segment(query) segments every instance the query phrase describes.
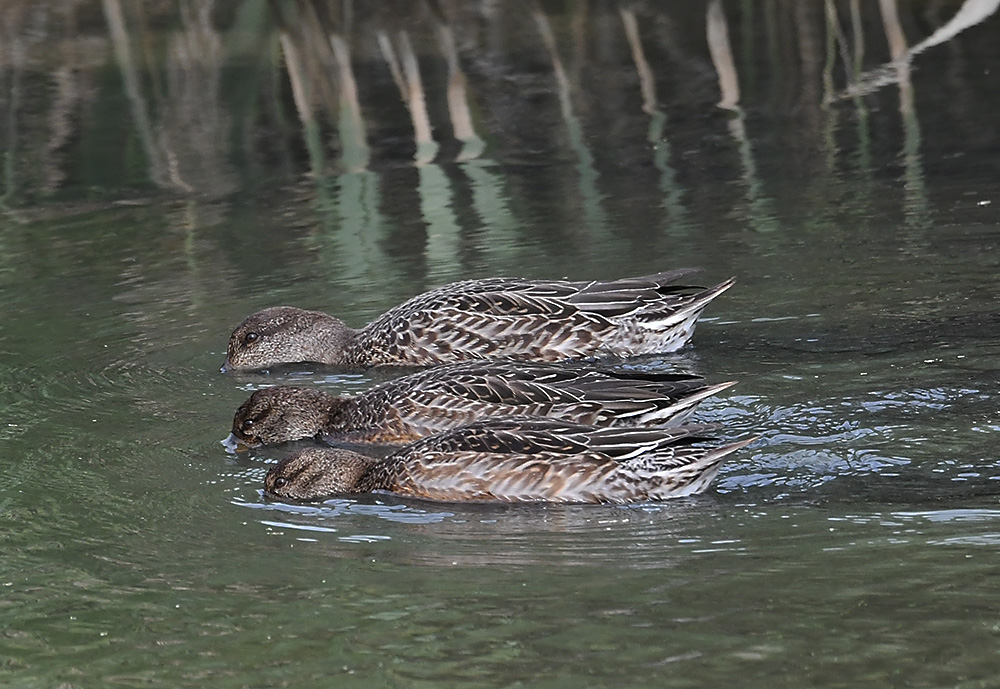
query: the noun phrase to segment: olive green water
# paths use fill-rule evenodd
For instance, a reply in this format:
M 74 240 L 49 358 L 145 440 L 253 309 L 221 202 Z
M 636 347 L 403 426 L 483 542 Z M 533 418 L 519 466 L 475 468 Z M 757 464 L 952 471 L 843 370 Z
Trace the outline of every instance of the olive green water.
M 638 3 L 373 5 L 242 2 L 142 4 L 107 1 L 0 5 L 0 147 L 0 685 L 7 687 L 535 686 L 994 687 L 1000 682 L 1000 452 L 1000 314 L 998 310 L 1000 45 L 996 2 L 695 2 L 677 8 Z M 740 384 L 704 406 L 698 419 L 724 423 L 723 438 L 762 437 L 727 463 L 709 494 L 680 502 L 626 507 L 461 506 L 370 496 L 299 507 L 267 502 L 259 492 L 263 474 L 284 448 L 233 458 L 219 444 L 239 403 L 257 386 L 288 380 L 344 392 L 361 390 L 373 377 L 317 371 L 233 377 L 218 373 L 228 333 L 250 311 L 280 302 L 327 310 L 358 326 L 411 295 L 455 279 L 496 275 L 592 278 L 637 274 L 700 265 L 706 284 L 735 275 L 739 284 L 710 307 L 686 351 L 637 363 L 651 368 L 678 366 Z

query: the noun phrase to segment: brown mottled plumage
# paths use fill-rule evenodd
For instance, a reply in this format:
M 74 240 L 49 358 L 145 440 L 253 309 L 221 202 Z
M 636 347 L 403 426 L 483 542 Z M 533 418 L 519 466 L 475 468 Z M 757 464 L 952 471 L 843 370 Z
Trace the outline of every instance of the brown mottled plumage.
M 232 450 L 319 436 L 329 441 L 402 443 L 487 417 L 518 415 L 548 417 L 601 426 L 675 424 L 687 418 L 700 401 L 735 384 L 706 385 L 703 378 L 688 374 L 614 371 L 581 364 L 565 365 L 532 362 L 472 361 L 438 366 L 373 387 L 354 397 L 337 397 L 316 389 L 284 386 L 259 389 L 238 409 L 234 417 L 231 435 L 223 443 Z
M 701 445 L 713 427 L 692 425 L 669 428 L 601 428 L 547 419 L 509 418 L 471 424 L 417 441 L 379 460 L 341 448 L 310 448 L 293 453 L 268 471 L 264 484 L 266 493 L 277 498 L 306 501 L 323 499 L 333 495 L 383 490 L 426 499 L 449 501 L 544 502 L 576 503 L 652 501 L 698 493 L 708 488 L 725 456 L 752 442 L 752 438 L 716 448 Z
M 698 316 L 711 300 L 733 285 L 732 279 L 708 289 L 671 283 L 695 271 L 684 268 L 648 276 L 606 281 L 533 281 L 514 278 L 494 278 L 457 282 L 417 296 L 390 310 L 358 331 L 327 314 L 284 306 L 269 308 L 247 317 L 231 335 L 223 370 L 263 369 L 277 364 L 310 362 L 342 367 L 365 367 L 375 365 L 427 365 L 472 359 L 497 358 L 544 361 L 611 355 L 623 356 L 674 351 L 684 345 L 692 334 Z

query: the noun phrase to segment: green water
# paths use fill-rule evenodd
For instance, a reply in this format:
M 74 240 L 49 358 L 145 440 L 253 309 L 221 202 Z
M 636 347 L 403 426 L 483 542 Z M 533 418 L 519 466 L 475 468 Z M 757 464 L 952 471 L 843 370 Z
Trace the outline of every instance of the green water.
M 995 687 L 998 683 L 1000 524 L 998 243 L 1000 21 L 993 3 L 728 2 L 671 6 L 602 3 L 375 6 L 247 2 L 130 4 L 10 3 L 0 7 L 0 209 L 0 684 L 6 687 L 538 686 Z M 314 371 L 226 376 L 219 372 L 229 331 L 248 313 L 279 302 L 326 310 L 357 326 L 412 295 L 451 280 L 496 275 L 585 279 L 647 273 L 686 265 L 703 267 L 705 284 L 736 276 L 738 286 L 713 303 L 685 351 L 635 363 L 652 369 L 677 366 L 740 384 L 705 404 L 697 418 L 724 424 L 723 438 L 762 437 L 727 463 L 708 495 L 657 505 L 622 507 L 468 506 L 370 496 L 295 507 L 262 500 L 261 478 L 283 447 L 233 458 L 221 446 L 236 408 L 257 386 L 290 381 L 345 393 L 362 389 L 377 377 Z M 413 86 L 413 53 L 425 99 L 404 105 L 391 65 Z M 914 54 L 886 67 L 901 46 Z

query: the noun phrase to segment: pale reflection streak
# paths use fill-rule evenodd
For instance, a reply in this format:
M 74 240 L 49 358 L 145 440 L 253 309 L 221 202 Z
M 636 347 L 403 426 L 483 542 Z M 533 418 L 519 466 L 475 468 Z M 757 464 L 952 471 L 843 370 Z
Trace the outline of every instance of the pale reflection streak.
M 325 230 L 319 239 L 328 238 L 335 244 L 335 250 L 320 252 L 324 259 L 335 260 L 337 273 L 355 279 L 371 274 L 387 262 L 382 246 L 386 224 L 381 209 L 380 181 L 378 175 L 368 169 L 370 154 L 357 86 L 351 66 L 351 53 L 346 39 L 335 31 L 324 32 L 314 8 L 305 7 L 306 14 L 296 14 L 287 24 L 297 32 L 282 31 L 279 36 L 293 98 L 303 129 L 303 136 L 315 180 L 316 204 Z M 334 177 L 328 176 L 327 155 L 316 111 L 316 103 L 323 104 L 329 114 L 336 113 L 341 154 L 340 159 L 341 172 Z
M 775 217 L 769 210 L 770 200 L 765 195 L 758 174 L 750 141 L 746 131 L 744 114 L 739 104 L 740 100 L 739 82 L 730 42 L 727 22 L 720 0 L 712 0 L 707 7 L 707 41 L 711 58 L 717 73 L 721 97 L 717 106 L 733 113 L 727 125 L 730 133 L 737 145 L 743 170 L 743 178 L 748 206 L 748 218 L 753 228 L 759 231 L 770 231 L 777 229 Z
M 67 176 L 61 151 L 74 133 L 72 118 L 74 107 L 80 99 L 81 94 L 74 70 L 67 65 L 60 65 L 51 76 L 55 87 L 55 97 L 49 119 L 51 134 L 45 146 L 45 154 L 42 160 L 43 172 L 43 188 L 50 192 L 58 188 Z
M 368 228 L 370 194 L 362 174 L 354 171 L 359 165 L 364 169 L 367 149 L 355 86 L 349 67 L 345 73 L 343 62 L 347 46 L 339 45 L 336 35 L 325 36 L 315 12 L 307 12 L 284 17 L 278 36 L 292 97 L 302 130 L 302 138 L 307 152 L 316 195 L 315 205 L 324 231 L 311 240 L 322 244 L 326 241 L 335 241 L 336 251 L 320 251 L 322 260 L 336 260 L 335 270 L 353 278 L 366 274 L 371 264 L 364 259 L 370 252 L 370 235 L 366 232 L 353 233 L 356 227 Z M 327 155 L 317 108 L 325 105 L 328 112 L 339 112 L 338 122 L 345 173 L 333 178 L 327 174 Z M 302 7 L 286 6 L 285 10 L 291 12 Z M 335 95 L 333 81 L 340 89 Z
M 463 143 L 463 148 L 456 158 L 458 163 L 480 157 L 485 147 L 485 142 L 477 134 L 473 124 L 468 102 L 466 77 L 460 66 L 454 37 L 450 27 L 444 21 L 435 21 L 435 29 L 440 47 L 446 58 L 448 69 L 447 102 L 454 138 Z
M 214 3 L 189 1 L 179 3 L 180 29 L 169 37 L 165 63 L 166 91 L 162 93 L 154 89 L 158 136 L 173 176 L 202 195 L 209 194 L 220 197 L 236 189 L 235 174 L 227 158 L 226 143 L 229 139 L 231 114 L 221 103 L 222 64 L 224 59 L 221 39 L 212 22 Z M 155 70 L 153 60 L 147 57 L 148 70 Z
M 343 37 L 333 32 L 329 39 L 337 69 L 338 83 L 340 87 L 339 98 L 340 105 L 338 123 L 341 144 L 343 152 L 342 157 L 345 169 L 350 173 L 357 173 L 367 168 L 370 158 L 370 149 L 367 144 L 364 119 L 361 111 L 356 82 L 351 67 L 351 59 L 349 47 Z
M 824 95 L 819 105 L 823 115 L 822 140 L 825 156 L 825 168 L 827 176 L 834 177 L 836 173 L 836 161 L 838 150 L 836 139 L 838 110 L 829 107 L 830 96 L 834 91 L 834 72 L 838 54 L 846 69 L 848 59 L 847 55 L 846 40 L 841 29 L 833 0 L 824 0 L 824 15 L 826 27 L 826 57 L 822 73 L 822 87 Z
M 415 162 L 419 178 L 418 187 L 421 214 L 427 227 L 427 240 L 425 250 L 428 280 L 432 283 L 445 282 L 456 273 L 458 266 L 459 226 L 453 211 L 451 183 L 441 167 L 433 162 L 439 147 L 433 139 L 418 62 L 407 32 L 399 32 L 397 43 L 399 56 L 387 34 L 381 30 L 378 34 L 378 43 L 411 116 L 416 144 Z
M 667 118 L 657 101 L 655 81 L 653 71 L 645 55 L 634 10 L 622 8 L 620 14 L 627 39 L 639 78 L 641 95 L 643 100 L 643 111 L 651 117 L 647 137 L 653 148 L 654 165 L 660 173 L 660 188 L 664 195 L 663 203 L 668 215 L 668 229 L 688 228 L 687 211 L 682 202 L 683 191 L 677 181 L 676 172 L 670 163 L 671 147 L 665 133 Z
M 227 115 L 218 100 L 222 57 L 221 42 L 212 25 L 212 4 L 181 2 L 178 7 L 182 29 L 171 35 L 167 51 L 165 88 L 156 78 L 157 67 L 148 51 L 142 51 L 148 63 L 141 65 L 131 48 L 129 30 L 121 0 L 104 0 L 103 7 L 109 35 L 137 132 L 147 158 L 151 180 L 158 186 L 186 192 L 225 194 L 236 186 L 222 146 L 229 136 Z M 140 39 L 147 39 L 147 32 L 142 21 L 143 6 L 129 4 L 128 9 L 139 13 Z M 143 93 L 141 74 L 143 69 L 154 75 L 147 95 Z M 156 121 L 150 113 L 150 101 L 155 107 Z
M 381 245 L 386 233 L 387 223 L 381 210 L 382 200 L 379 176 L 368 169 L 354 172 L 344 172 L 334 178 L 336 189 L 331 210 L 336 212 L 338 219 L 331 230 L 338 243 L 334 254 L 337 259 L 337 273 L 353 284 L 364 284 L 363 276 L 375 277 L 388 264 L 388 258 Z
M 906 59 L 907 51 L 906 39 L 900 24 L 897 8 L 897 0 L 879 0 L 879 5 L 894 67 L 900 95 L 900 103 L 899 110 L 903 127 L 904 141 L 901 156 L 904 168 L 903 180 L 904 184 L 904 214 L 908 223 L 917 227 L 927 227 L 931 226 L 925 183 L 920 156 L 921 135 L 919 123 L 914 106 L 914 93 L 911 77 L 910 60 Z
M 596 186 L 599 174 L 595 166 L 593 155 L 585 142 L 582 125 L 573 110 L 571 99 L 571 86 L 557 48 L 555 37 L 548 17 L 536 2 L 531 13 L 534 19 L 552 64 L 553 75 L 555 79 L 561 114 L 566 126 L 570 147 L 576 155 L 580 194 L 586 220 L 586 229 L 595 237 L 608 237 L 606 216 L 601 204 L 603 197 Z
M 372 274 L 387 263 L 387 257 L 381 245 L 387 226 L 381 210 L 382 201 L 379 176 L 367 168 L 370 156 L 356 82 L 352 71 L 350 49 L 345 39 L 337 33 L 330 33 L 329 40 L 336 65 L 337 83 L 339 87 L 339 112 L 338 123 L 344 171 L 336 178 L 337 189 L 335 207 L 339 217 L 337 237 L 339 241 L 336 255 L 341 259 L 340 268 L 353 282 L 362 276 Z
M 303 138 L 309 155 L 311 169 L 314 175 L 319 176 L 325 168 L 325 158 L 318 124 L 315 117 L 308 91 L 306 71 L 297 49 L 290 35 L 286 30 L 279 33 L 280 44 L 285 58 L 285 66 L 292 92 L 293 100 L 303 128 Z
M 418 63 L 407 32 L 400 31 L 397 38 L 399 57 L 391 39 L 385 31 L 378 31 L 377 38 L 379 46 L 410 115 L 416 146 L 415 162 L 418 166 L 430 163 L 436 155 L 438 147 L 431 134 L 431 127 L 426 105 L 426 101 Z
M 191 187 L 181 180 L 173 178 L 168 168 L 165 156 L 156 144 L 150 115 L 141 89 L 138 71 L 130 46 L 127 28 L 120 0 L 103 0 L 102 5 L 115 57 L 122 75 L 123 85 L 131 110 L 137 132 L 148 160 L 151 181 L 159 187 L 175 186 L 184 191 L 191 191 Z
M 169 36 L 163 69 L 166 77 L 162 82 L 156 78 L 159 66 L 148 50 L 133 52 L 124 9 L 119 0 L 104 0 L 104 11 L 110 37 L 140 141 L 146 154 L 150 178 L 157 186 L 189 194 L 197 192 L 201 196 L 221 197 L 236 188 L 235 176 L 227 160 L 225 147 L 229 132 L 229 114 L 220 101 L 221 66 L 223 58 L 221 40 L 212 23 L 212 3 L 182 2 L 178 4 L 180 28 Z M 196 308 L 210 300 L 202 288 L 205 275 L 198 258 L 197 233 L 204 226 L 219 223 L 225 204 L 203 204 L 190 197 L 186 203 L 175 206 L 167 216 L 168 223 L 183 239 L 183 254 L 188 272 L 185 282 L 190 305 Z M 148 33 L 141 5 L 127 5 L 130 10 L 140 14 L 132 20 L 138 24 L 138 45 L 147 46 Z M 147 92 L 143 94 L 141 74 L 152 74 Z M 145 64 L 138 62 L 137 55 L 145 58 Z
M 431 286 L 450 281 L 457 274 L 459 267 L 460 228 L 454 214 L 451 183 L 441 166 L 434 164 L 428 164 L 417 167 L 419 177 L 418 188 L 421 204 L 421 214 L 427 226 L 427 240 L 425 248 L 425 255 L 427 263 L 427 278 Z
M 468 179 L 471 185 L 473 206 L 483 230 L 479 234 L 478 244 L 480 249 L 494 260 L 508 258 L 525 250 L 510 236 L 517 229 L 517 222 L 511 213 L 507 201 L 502 175 L 495 173 L 496 161 L 483 157 L 486 145 L 475 129 L 471 113 L 467 79 L 460 63 L 453 31 L 442 17 L 432 12 L 435 19 L 435 31 L 440 49 L 445 57 L 448 68 L 447 103 L 454 137 L 464 145 L 456 157 L 458 168 Z M 430 9 L 434 10 L 436 5 L 430 4 Z
M 852 99 L 857 119 L 856 131 L 858 139 L 857 150 L 853 157 L 856 169 L 863 174 L 867 180 L 871 180 L 873 176 L 873 161 L 869 123 L 869 111 L 864 99 L 860 94 L 855 94 Z M 850 14 L 852 31 L 853 54 L 849 64 L 846 69 L 846 73 L 854 80 L 859 79 L 864 63 L 864 29 L 861 17 L 860 0 L 850 0 Z M 866 200 L 872 185 L 868 184 L 859 185 L 860 189 Z M 866 207 L 867 203 L 861 202 L 859 206 Z

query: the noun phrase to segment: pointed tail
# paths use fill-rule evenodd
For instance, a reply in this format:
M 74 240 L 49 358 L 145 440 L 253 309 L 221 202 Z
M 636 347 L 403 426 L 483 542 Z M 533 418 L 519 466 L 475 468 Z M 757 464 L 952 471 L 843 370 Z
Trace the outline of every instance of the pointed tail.
M 753 436 L 743 440 L 711 450 L 696 461 L 681 468 L 670 471 L 673 476 L 673 481 L 667 480 L 657 489 L 650 491 L 649 498 L 660 499 L 697 494 L 703 492 L 716 477 L 724 459 L 732 453 L 747 446 L 761 437 Z

